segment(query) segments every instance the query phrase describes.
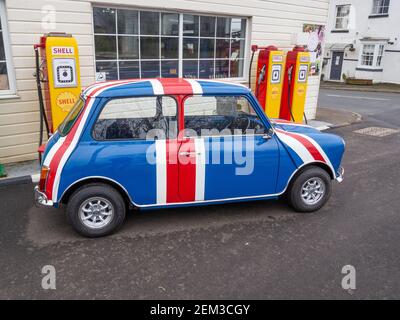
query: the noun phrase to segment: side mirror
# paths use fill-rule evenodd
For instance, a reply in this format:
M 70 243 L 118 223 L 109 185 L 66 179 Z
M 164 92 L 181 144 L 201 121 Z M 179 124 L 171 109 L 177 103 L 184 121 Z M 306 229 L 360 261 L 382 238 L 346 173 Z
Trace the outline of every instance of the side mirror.
M 270 129 L 267 133 L 263 135 L 263 139 L 265 140 L 269 140 L 273 137 L 273 133 L 274 134 L 272 129 Z

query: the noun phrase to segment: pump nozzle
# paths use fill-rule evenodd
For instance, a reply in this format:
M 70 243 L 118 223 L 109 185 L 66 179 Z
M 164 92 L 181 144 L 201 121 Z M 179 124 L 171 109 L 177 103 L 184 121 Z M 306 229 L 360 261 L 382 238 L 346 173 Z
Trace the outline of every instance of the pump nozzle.
M 264 81 L 266 69 L 266 65 L 264 64 L 261 69 L 260 72 L 259 76 L 258 85 L 263 81 Z

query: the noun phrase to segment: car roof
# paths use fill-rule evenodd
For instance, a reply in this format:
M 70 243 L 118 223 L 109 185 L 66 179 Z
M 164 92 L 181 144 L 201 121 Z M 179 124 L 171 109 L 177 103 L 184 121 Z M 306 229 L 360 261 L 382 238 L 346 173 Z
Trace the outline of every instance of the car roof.
M 239 95 L 248 94 L 251 90 L 242 84 L 230 82 L 214 80 L 173 78 L 159 78 L 155 79 L 135 79 L 111 81 L 93 84 L 85 89 L 82 94 L 83 98 L 92 97 L 121 97 L 142 96 L 165 95 L 181 95 L 202 94 L 209 95 L 218 94 Z

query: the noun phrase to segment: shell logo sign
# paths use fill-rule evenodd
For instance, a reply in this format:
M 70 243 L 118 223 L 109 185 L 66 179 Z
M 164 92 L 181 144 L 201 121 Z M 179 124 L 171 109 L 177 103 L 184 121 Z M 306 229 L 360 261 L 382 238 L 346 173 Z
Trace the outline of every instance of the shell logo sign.
M 297 91 L 298 95 L 302 96 L 305 92 L 305 90 L 304 86 L 299 86 L 301 87 L 298 87 Z
M 70 92 L 64 92 L 60 94 L 59 94 L 56 99 L 56 105 L 62 109 L 62 111 L 67 112 L 69 112 L 71 109 L 75 104 L 77 99 L 75 95 Z
M 276 87 L 273 87 L 271 91 L 271 98 L 275 100 L 275 99 L 279 99 L 279 103 L 280 101 L 280 96 L 281 98 L 280 94 L 281 92 L 280 88 Z

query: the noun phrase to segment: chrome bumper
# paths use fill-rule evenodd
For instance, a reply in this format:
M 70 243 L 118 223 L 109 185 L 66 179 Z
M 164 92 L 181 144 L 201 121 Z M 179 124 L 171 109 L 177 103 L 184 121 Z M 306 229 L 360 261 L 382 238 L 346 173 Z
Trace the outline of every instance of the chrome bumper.
M 337 173 L 336 178 L 336 182 L 337 180 L 340 184 L 343 180 L 344 174 L 344 168 L 342 167 L 340 167 Z
M 42 192 L 39 191 L 39 187 L 37 185 L 34 189 L 34 191 L 35 203 L 42 206 L 53 206 L 53 202 L 50 200 L 48 200 L 47 196 Z

